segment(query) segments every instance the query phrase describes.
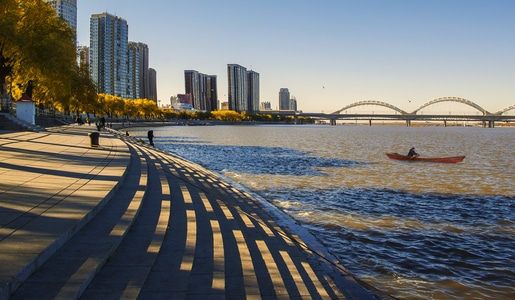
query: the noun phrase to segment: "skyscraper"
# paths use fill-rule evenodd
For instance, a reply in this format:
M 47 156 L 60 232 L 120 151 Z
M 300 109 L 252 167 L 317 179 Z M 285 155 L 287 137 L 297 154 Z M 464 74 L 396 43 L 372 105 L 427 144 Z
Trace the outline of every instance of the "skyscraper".
M 227 68 L 228 76 L 228 95 L 229 109 L 238 112 L 246 112 L 248 107 L 247 96 L 248 91 L 247 87 L 247 83 L 246 68 L 236 64 L 228 64 Z
M 297 111 L 297 101 L 295 97 L 294 96 L 291 100 L 290 98 L 289 106 L 289 110 Z
M 148 85 L 147 94 L 146 98 L 150 100 L 152 100 L 157 103 L 158 99 L 157 92 L 157 74 L 156 70 L 152 68 L 148 68 L 147 72 L 148 76 L 146 81 Z
M 207 75 L 206 78 L 207 83 L 206 86 L 206 109 L 207 111 L 211 111 L 218 110 L 218 102 L 217 81 L 217 76 L 215 75 Z
M 57 16 L 62 17 L 77 33 L 77 0 L 43 0 L 52 6 L 56 10 Z
M 256 72 L 251 70 L 247 72 L 247 85 L 248 91 L 247 95 L 248 99 L 248 107 L 247 112 L 254 113 L 258 113 L 260 109 L 259 102 L 259 73 Z
M 190 95 L 191 103 L 194 108 L 199 109 L 200 107 L 200 83 L 199 72 L 195 70 L 186 70 L 184 71 L 185 81 L 185 93 Z
M 209 111 L 217 110 L 218 106 L 217 89 L 217 77 L 214 75 L 208 75 L 200 73 L 195 70 L 185 70 L 185 93 L 191 95 L 191 100 L 194 108 L 198 110 Z
M 141 80 L 142 82 L 141 65 L 141 59 L 140 61 L 141 54 L 141 50 L 135 42 L 129 42 L 129 55 L 128 59 L 129 63 L 128 76 L 128 85 L 129 97 L 133 99 L 138 99 L 142 98 L 142 87 Z
M 288 88 L 281 88 L 279 92 L 279 110 L 290 110 L 290 94 Z
M 143 43 L 139 42 L 129 42 L 130 55 L 131 64 L 138 65 L 137 70 L 132 71 L 132 72 L 136 71 L 138 74 L 136 85 L 138 86 L 137 89 L 140 92 L 133 98 L 144 98 L 151 99 L 150 95 L 150 91 L 149 72 L 148 73 L 149 65 L 149 49 L 147 45 Z M 132 60 L 137 60 L 137 62 L 132 62 Z
M 128 73 L 129 64 L 128 47 L 128 26 L 126 20 L 106 13 L 92 15 L 90 19 L 90 76 L 97 86 L 98 93 L 104 93 L 119 96 L 125 98 L 132 98 L 129 82 Z
M 229 109 L 239 112 L 247 112 L 254 113 L 259 111 L 259 73 L 252 71 L 247 71 L 246 68 L 236 64 L 228 64 L 227 71 L 228 69 L 228 95 Z

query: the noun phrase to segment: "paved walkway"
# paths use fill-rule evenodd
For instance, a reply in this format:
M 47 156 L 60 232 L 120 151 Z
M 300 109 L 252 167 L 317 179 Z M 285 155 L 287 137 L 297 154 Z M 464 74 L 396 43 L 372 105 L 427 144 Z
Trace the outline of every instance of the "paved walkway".
M 101 132 L 99 147 L 92 147 L 87 133 L 94 132 L 94 127 L 72 125 L 49 129 L 45 132 L 0 132 L 0 299 L 284 299 L 379 299 L 369 289 L 365 289 L 328 255 L 310 235 L 296 236 L 303 230 L 271 206 L 256 199 L 245 191 L 226 182 L 217 175 L 194 164 L 110 131 Z

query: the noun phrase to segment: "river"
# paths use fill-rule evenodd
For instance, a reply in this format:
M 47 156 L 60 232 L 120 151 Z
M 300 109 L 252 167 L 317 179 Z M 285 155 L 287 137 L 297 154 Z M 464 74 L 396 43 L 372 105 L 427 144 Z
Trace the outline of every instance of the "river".
M 391 296 L 404 299 L 515 299 L 515 130 L 511 128 L 370 126 L 279 125 L 257 125 L 253 126 L 173 126 L 153 128 L 156 146 L 204 166 L 242 185 L 277 206 L 314 234 L 340 261 L 353 275 Z M 387 159 L 385 152 L 407 153 L 413 145 L 422 157 L 466 155 L 465 161 L 456 164 L 404 162 Z M 146 129 L 130 133 L 146 140 Z

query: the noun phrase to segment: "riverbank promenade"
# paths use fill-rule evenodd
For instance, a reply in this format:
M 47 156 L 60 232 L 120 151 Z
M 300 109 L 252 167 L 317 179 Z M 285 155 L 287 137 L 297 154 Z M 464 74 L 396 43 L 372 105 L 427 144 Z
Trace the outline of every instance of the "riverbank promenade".
M 101 130 L 98 145 L 91 145 L 90 133 L 97 132 L 94 126 L 67 125 L 49 128 L 42 132 L 0 131 L 0 299 L 379 299 L 374 292 L 360 284 L 319 245 L 315 239 L 275 208 L 209 170 L 109 129 Z

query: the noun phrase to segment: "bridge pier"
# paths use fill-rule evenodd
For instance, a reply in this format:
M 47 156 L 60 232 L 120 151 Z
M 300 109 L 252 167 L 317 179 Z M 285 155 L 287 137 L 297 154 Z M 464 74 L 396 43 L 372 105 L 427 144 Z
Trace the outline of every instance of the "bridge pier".
M 495 126 L 495 122 L 490 120 L 486 121 L 482 121 L 482 127 L 485 128 L 494 128 Z
M 297 125 L 298 123 L 298 116 L 296 115 L 295 114 L 293 119 L 294 121 L 294 125 Z
M 336 119 L 330 119 L 330 125 L 333 126 L 338 125 L 336 123 Z
M 447 127 L 447 121 L 446 120 L 442 121 L 444 122 L 444 127 Z
M 406 125 L 407 127 L 411 127 L 411 120 L 406 120 Z

